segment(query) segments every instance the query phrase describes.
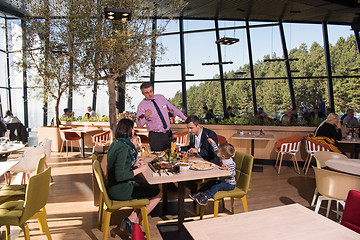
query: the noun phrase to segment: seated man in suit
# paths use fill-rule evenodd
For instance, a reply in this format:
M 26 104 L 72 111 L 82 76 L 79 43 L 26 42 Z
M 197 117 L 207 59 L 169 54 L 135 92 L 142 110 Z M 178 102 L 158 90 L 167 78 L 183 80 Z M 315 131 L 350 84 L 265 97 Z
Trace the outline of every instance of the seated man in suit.
M 201 126 L 199 118 L 193 115 L 187 118 L 186 122 L 188 130 L 190 134 L 190 141 L 188 146 L 184 146 L 180 148 L 180 151 L 188 151 L 189 153 L 198 154 L 204 159 L 208 161 L 212 162 L 218 165 L 220 162 L 219 158 L 213 150 L 208 140 L 210 138 L 214 140 L 217 145 L 218 143 L 217 136 L 215 132 L 209 129 L 205 128 Z

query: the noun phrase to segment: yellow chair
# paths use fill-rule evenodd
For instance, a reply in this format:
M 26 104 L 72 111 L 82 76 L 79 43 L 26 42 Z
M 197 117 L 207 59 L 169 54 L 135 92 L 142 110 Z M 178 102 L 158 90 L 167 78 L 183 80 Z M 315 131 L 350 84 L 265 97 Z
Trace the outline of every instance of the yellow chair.
M 27 184 L 22 184 L 20 185 L 7 185 L 1 188 L 0 191 L 0 204 L 1 204 L 8 201 L 23 200 L 25 199 L 26 188 Z M 36 169 L 36 175 L 44 171 L 44 167 L 46 162 L 46 155 L 43 153 L 41 157 L 38 161 Z
M 108 234 L 111 215 L 112 213 L 124 208 L 128 208 L 141 209 L 143 221 L 142 221 L 146 235 L 146 239 L 150 240 L 150 233 L 147 212 L 146 207 L 149 203 L 149 199 L 140 199 L 125 201 L 117 201 L 109 199 L 104 182 L 103 178 L 103 174 L 98 160 L 94 160 L 93 165 L 93 170 L 98 184 L 101 192 L 101 196 L 99 206 L 99 223 L 103 232 L 103 240 L 107 239 Z
M 360 191 L 360 177 L 328 170 L 313 167 L 315 172 L 316 182 L 316 187 L 318 191 L 321 195 L 318 198 L 317 203 L 315 208 L 315 212 L 319 211 L 321 204 L 323 200 L 328 200 L 328 204 L 327 208 L 326 217 L 328 217 L 332 200 L 336 200 L 344 206 L 349 191 L 352 190 Z M 338 208 L 337 211 L 338 214 Z
M 236 164 L 236 170 L 235 168 L 236 174 L 235 178 L 236 180 L 236 186 L 234 190 L 228 191 L 220 191 L 216 193 L 213 197 L 214 201 L 214 217 L 218 216 L 219 201 L 222 200 L 224 204 L 224 197 L 230 197 L 231 201 L 232 213 L 235 214 L 234 199 L 236 198 L 240 198 L 243 204 L 244 212 L 248 212 L 247 202 L 246 197 L 247 192 L 249 187 L 252 170 L 254 157 L 252 155 L 239 152 L 236 152 L 234 159 L 234 161 Z M 202 219 L 204 214 L 204 206 L 200 206 L 200 219 Z
M 18 226 L 24 231 L 24 235 L 26 240 L 30 239 L 29 229 L 26 221 L 32 219 L 37 219 L 40 225 L 40 229 L 44 231 L 48 239 L 52 239 L 49 230 L 46 219 L 46 213 L 42 210 L 46 203 L 48 199 L 49 187 L 50 182 L 51 168 L 49 168 L 43 172 L 33 176 L 30 178 L 26 190 L 25 201 L 9 201 L 0 205 L 0 226 L 6 225 L 6 239 L 9 240 L 10 238 L 10 226 Z

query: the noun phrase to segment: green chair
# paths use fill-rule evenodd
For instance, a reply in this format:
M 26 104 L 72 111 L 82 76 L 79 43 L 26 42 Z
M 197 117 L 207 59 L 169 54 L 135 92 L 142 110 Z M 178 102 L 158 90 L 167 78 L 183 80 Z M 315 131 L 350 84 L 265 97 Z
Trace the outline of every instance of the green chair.
M 115 212 L 124 208 L 128 208 L 141 209 L 142 216 L 143 220 L 142 221 L 144 228 L 147 240 L 150 240 L 150 233 L 147 212 L 146 207 L 149 203 L 149 199 L 138 199 L 126 201 L 119 201 L 111 200 L 108 196 L 106 188 L 104 182 L 103 177 L 103 173 L 100 164 L 98 160 L 93 160 L 93 170 L 99 187 L 101 192 L 101 196 L 99 206 L 99 222 L 101 226 L 101 230 L 103 231 L 103 240 L 107 239 L 109 229 L 111 214 Z
M 20 185 L 7 185 L 1 188 L 0 191 L 0 204 L 1 204 L 8 201 L 23 200 L 25 199 L 26 188 L 26 184 L 22 184 Z M 36 171 L 36 175 L 44 171 L 44 169 L 46 158 L 45 154 L 42 154 L 42 155 L 37 164 Z
M 28 240 L 30 239 L 29 229 L 26 221 L 32 219 L 37 219 L 40 225 L 40 229 L 44 229 L 47 239 L 51 240 L 51 236 L 49 230 L 46 219 L 46 213 L 42 210 L 46 204 L 48 197 L 50 180 L 51 172 L 51 168 L 49 168 L 43 172 L 38 174 L 31 177 L 26 188 L 25 201 L 9 201 L 4 203 L 0 205 L 0 226 L 6 225 L 6 239 L 9 240 L 10 238 L 10 226 L 19 226 L 24 232 L 25 239 Z
M 218 216 L 219 203 L 221 199 L 224 203 L 224 197 L 231 197 L 231 203 L 232 213 L 235 214 L 234 199 L 238 198 L 242 199 L 243 207 L 245 212 L 248 212 L 248 208 L 247 204 L 246 195 L 249 187 L 253 164 L 254 157 L 251 155 L 239 152 L 236 152 L 234 159 L 234 161 L 236 164 L 236 170 L 235 168 L 236 174 L 235 178 L 236 180 L 236 186 L 234 190 L 228 191 L 220 191 L 216 193 L 213 197 L 214 201 L 214 217 Z M 200 206 L 200 219 L 203 218 L 205 206 Z

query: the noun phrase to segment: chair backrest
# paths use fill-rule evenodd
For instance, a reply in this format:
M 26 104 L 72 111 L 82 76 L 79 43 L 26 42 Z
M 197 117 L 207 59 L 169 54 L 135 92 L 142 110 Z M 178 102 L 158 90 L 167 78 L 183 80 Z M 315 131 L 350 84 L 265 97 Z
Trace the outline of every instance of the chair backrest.
M 43 172 L 36 175 L 30 177 L 26 190 L 25 198 L 24 207 L 22 215 L 20 219 L 20 225 L 26 221 L 30 218 L 37 212 L 46 205 L 48 198 L 50 180 L 51 172 L 51 168 L 48 168 Z
M 51 151 L 52 139 L 48 138 L 47 138 L 42 141 L 45 147 L 45 151 L 46 159 L 50 159 L 51 155 Z
M 97 157 L 93 162 L 93 169 L 98 185 L 103 197 L 103 200 L 107 206 L 111 206 L 111 201 L 108 196 L 104 181 L 103 174 L 99 161 L 98 162 Z M 93 155 L 93 160 L 94 158 L 94 153 Z
M 184 132 L 178 134 L 174 134 L 173 137 L 176 138 L 176 145 L 183 146 L 187 143 L 188 137 L 189 136 L 188 131 Z
M 98 134 L 93 135 L 92 138 L 92 142 L 96 144 L 99 144 L 103 142 L 110 141 L 110 133 L 112 132 L 108 131 L 103 132 Z
M 221 135 L 217 135 L 218 141 L 218 143 L 219 145 L 223 143 L 227 143 L 227 139 L 223 136 Z
M 296 150 L 294 149 L 298 149 L 298 146 L 299 148 L 303 137 L 301 136 L 293 136 L 289 137 L 280 139 L 276 142 L 275 151 L 280 152 L 278 151 L 286 152 L 290 152 L 290 148 Z M 297 144 L 292 144 L 292 143 L 296 143 Z
M 324 144 L 317 142 L 307 137 L 304 137 L 306 144 L 306 151 L 310 154 L 314 154 L 315 152 L 322 151 L 330 151 L 329 147 Z
M 323 169 L 315 167 L 313 167 L 315 172 L 316 182 L 316 186 L 319 193 L 325 196 L 333 199 L 345 201 L 350 190 L 355 190 L 360 191 L 360 177 L 328 170 Z
M 249 187 L 253 164 L 254 157 L 252 155 L 239 152 L 236 152 L 234 159 L 234 161 L 236 164 L 236 170 L 235 168 L 236 174 L 235 178 L 236 180 L 236 186 L 242 190 L 246 193 L 247 193 Z
M 355 231 L 360 234 L 360 191 L 350 190 L 347 198 L 345 207 L 343 212 L 341 224 Z
M 23 171 L 35 171 L 39 160 L 45 152 L 45 146 L 43 145 L 37 145 L 39 146 L 32 147 L 26 150 L 23 155 L 22 158 L 19 158 L 20 161 L 22 161 Z
M 328 160 L 333 159 L 345 159 L 349 158 L 345 155 L 339 153 L 326 151 L 320 151 L 315 153 L 314 154 L 315 159 L 316 157 L 317 163 L 317 167 L 322 168 L 323 168 L 327 165 L 324 163 Z
M 44 171 L 45 167 L 46 156 L 44 152 L 38 162 L 36 169 L 36 174 L 38 174 Z

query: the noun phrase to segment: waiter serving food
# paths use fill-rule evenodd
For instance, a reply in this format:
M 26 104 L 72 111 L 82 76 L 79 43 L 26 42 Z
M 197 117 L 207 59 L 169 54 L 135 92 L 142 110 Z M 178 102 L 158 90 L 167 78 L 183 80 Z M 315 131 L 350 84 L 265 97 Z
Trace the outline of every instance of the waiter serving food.
M 185 120 L 187 119 L 185 115 L 178 109 L 173 106 L 163 95 L 159 94 L 154 94 L 153 87 L 150 82 L 145 82 L 141 84 L 140 89 L 145 98 L 142 100 L 138 106 L 137 113 L 137 117 L 136 121 L 137 127 L 143 127 L 145 124 L 149 133 L 149 144 L 152 151 L 162 151 L 171 148 L 171 141 L 172 133 L 170 129 L 170 121 L 168 116 L 168 112 L 169 112 Z

